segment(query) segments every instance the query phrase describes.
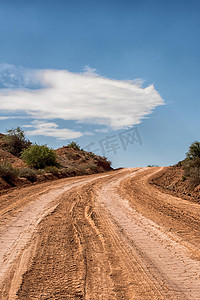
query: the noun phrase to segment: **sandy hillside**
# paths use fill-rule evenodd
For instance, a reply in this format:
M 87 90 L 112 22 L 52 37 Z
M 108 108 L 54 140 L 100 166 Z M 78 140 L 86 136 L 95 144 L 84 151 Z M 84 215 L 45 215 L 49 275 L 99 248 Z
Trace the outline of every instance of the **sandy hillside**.
M 6 180 L 0 177 L 0 194 L 1 194 L 14 187 L 20 187 L 28 185 L 33 184 L 44 182 L 48 180 L 53 180 L 62 178 L 78 176 L 83 175 L 87 175 L 104 172 L 112 170 L 111 163 L 107 159 L 86 151 L 79 149 L 75 149 L 67 146 L 54 150 L 57 156 L 57 168 L 50 168 L 46 170 L 33 170 L 35 174 L 34 180 L 24 176 L 22 172 L 20 176 L 19 170 L 27 169 L 28 166 L 26 164 L 22 159 L 13 155 L 7 151 L 7 146 L 5 142 L 5 135 L 0 134 L 0 164 L 7 162 L 14 168 L 16 169 L 19 174 L 17 177 L 11 180 Z
M 167 193 L 181 197 L 184 199 L 200 203 L 200 185 L 199 185 L 194 188 L 191 184 L 189 180 L 190 179 L 185 178 L 183 168 L 181 167 L 174 166 L 172 167 L 164 167 L 162 171 L 152 178 L 151 183 L 155 185 L 156 185 L 156 187 L 162 190 Z

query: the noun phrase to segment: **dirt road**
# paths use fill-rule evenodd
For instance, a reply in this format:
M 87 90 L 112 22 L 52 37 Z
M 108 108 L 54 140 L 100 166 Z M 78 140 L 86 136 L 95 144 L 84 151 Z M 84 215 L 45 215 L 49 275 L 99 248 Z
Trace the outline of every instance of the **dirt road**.
M 96 175 L 66 179 L 34 186 L 14 191 L 1 197 L 0 204 L 0 219 L 1 223 L 0 234 L 0 283 L 1 299 L 200 299 L 200 253 L 199 249 L 200 239 L 200 205 L 162 193 L 149 183 L 149 179 L 162 168 L 138 168 L 136 169 L 127 169 Z

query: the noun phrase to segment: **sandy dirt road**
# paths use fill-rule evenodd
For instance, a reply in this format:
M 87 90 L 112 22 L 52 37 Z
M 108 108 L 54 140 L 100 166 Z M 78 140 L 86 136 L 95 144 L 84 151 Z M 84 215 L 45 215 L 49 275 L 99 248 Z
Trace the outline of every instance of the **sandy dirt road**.
M 200 205 L 162 193 L 149 183 L 149 179 L 162 168 L 137 168 L 135 169 L 126 169 L 108 173 L 56 181 L 14 191 L 1 197 L 0 206 L 0 219 L 1 223 L 0 234 L 0 279 L 1 299 L 200 299 L 200 254 L 199 250 L 200 238 Z

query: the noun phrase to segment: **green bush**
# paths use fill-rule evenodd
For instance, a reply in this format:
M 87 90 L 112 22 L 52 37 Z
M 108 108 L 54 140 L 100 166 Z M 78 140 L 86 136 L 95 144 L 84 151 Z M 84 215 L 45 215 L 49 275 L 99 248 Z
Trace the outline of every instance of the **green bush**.
M 31 142 L 25 138 L 25 135 L 23 129 L 22 131 L 20 127 L 18 127 L 15 129 L 7 130 L 7 134 L 5 135 L 4 140 L 6 144 L 6 150 L 12 154 L 18 157 L 19 157 L 22 151 L 23 150 L 27 148 L 31 145 Z
M 71 141 L 73 142 L 70 142 L 67 146 L 76 150 L 80 151 L 83 149 L 81 149 L 79 144 L 77 142 Z
M 56 154 L 53 150 L 49 148 L 45 145 L 40 145 L 34 144 L 36 145 L 31 145 L 29 148 L 22 151 L 21 157 L 26 163 L 29 167 L 32 167 L 38 169 L 42 169 L 48 166 L 54 166 L 58 163 L 56 163 L 56 158 L 57 158 Z
M 1 164 L 0 165 L 0 177 L 6 181 L 6 182 L 11 183 L 18 177 L 18 171 L 12 167 L 12 165 L 6 161 L 5 161 Z
M 29 181 L 34 182 L 37 180 L 37 175 L 35 170 L 28 168 L 22 168 L 24 169 L 20 169 L 19 172 L 19 177 L 27 178 Z

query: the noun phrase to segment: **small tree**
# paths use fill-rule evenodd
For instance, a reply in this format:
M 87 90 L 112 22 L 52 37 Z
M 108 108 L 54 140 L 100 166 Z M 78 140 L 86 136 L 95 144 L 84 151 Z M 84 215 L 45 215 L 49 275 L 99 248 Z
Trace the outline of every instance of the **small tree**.
M 34 144 L 36 145 L 32 145 L 28 148 L 22 151 L 21 157 L 26 163 L 29 167 L 32 167 L 38 169 L 42 169 L 46 167 L 47 166 L 54 166 L 58 163 L 56 163 L 56 159 L 57 157 L 55 152 L 51 149 L 46 146 L 48 145 L 40 145 Z
M 26 138 L 23 130 L 18 126 L 16 129 L 13 129 L 7 130 L 7 133 L 4 138 L 6 145 L 6 150 L 12 154 L 19 157 L 22 151 L 23 150 L 27 148 L 31 145 L 31 142 L 28 140 Z

